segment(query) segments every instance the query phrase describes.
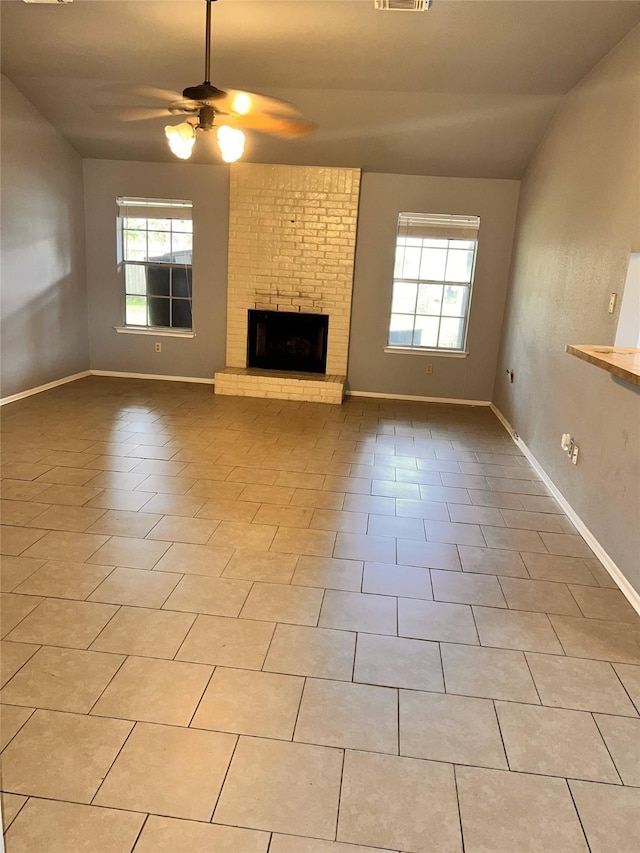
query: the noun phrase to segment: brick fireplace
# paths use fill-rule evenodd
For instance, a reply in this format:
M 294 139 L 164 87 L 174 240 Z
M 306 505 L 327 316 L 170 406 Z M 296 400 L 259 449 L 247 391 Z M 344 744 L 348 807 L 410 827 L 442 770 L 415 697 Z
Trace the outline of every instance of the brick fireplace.
M 221 394 L 340 403 L 343 398 L 347 365 L 360 171 L 356 169 L 239 164 L 231 166 L 231 192 L 230 196 L 226 368 L 215 374 L 215 392 Z M 324 373 L 306 369 L 287 369 L 287 362 L 280 359 L 280 369 L 248 366 L 250 312 L 276 312 L 288 315 L 295 325 L 295 313 L 300 315 L 300 334 L 292 333 L 292 340 L 304 339 L 308 325 L 303 318 L 309 315 L 320 315 L 326 318 L 326 367 Z M 302 359 L 300 363 L 303 368 L 309 364 Z

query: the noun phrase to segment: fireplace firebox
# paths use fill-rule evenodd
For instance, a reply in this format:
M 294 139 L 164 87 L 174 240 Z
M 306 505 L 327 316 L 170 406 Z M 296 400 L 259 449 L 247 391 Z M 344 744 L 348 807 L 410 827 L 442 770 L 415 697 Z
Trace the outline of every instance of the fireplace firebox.
M 321 373 L 326 373 L 328 323 L 329 319 L 328 315 L 291 312 L 248 310 L 248 343 L 247 366 L 275 370 Z

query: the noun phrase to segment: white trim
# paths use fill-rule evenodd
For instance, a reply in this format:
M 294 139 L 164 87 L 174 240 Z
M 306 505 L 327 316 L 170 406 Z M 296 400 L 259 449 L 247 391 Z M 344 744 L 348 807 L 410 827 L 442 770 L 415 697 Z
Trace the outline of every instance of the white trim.
M 448 351 L 440 349 L 433 349 L 413 347 L 392 346 L 388 345 L 383 348 L 384 352 L 388 354 L 408 354 L 438 357 L 459 358 L 468 358 L 469 351 Z
M 194 338 L 196 333 L 192 330 L 178 331 L 162 327 L 157 328 L 149 327 L 121 326 L 115 326 L 114 329 L 117 333 L 122 334 L 152 335 L 158 337 L 166 336 L 171 337 Z
M 449 398 L 421 396 L 412 395 L 392 394 L 364 391 L 350 391 L 344 391 L 347 396 L 411 401 L 446 404 L 476 406 L 488 407 L 492 405 L 489 401 Z
M 634 609 L 640 614 L 640 594 L 632 585 L 601 544 L 578 515 L 564 496 L 557 487 L 529 449 L 497 407 L 491 402 L 490 408 L 509 433 L 513 440 L 523 453 L 565 513 L 569 518 Z
M 149 374 L 126 372 L 98 370 L 90 370 L 91 375 L 121 378 L 128 378 L 167 381 L 214 385 L 214 379 L 210 378 L 179 376 L 156 374 Z
M 37 394 L 53 388 L 91 375 L 91 371 L 88 370 L 56 380 L 0 399 L 0 406 Z

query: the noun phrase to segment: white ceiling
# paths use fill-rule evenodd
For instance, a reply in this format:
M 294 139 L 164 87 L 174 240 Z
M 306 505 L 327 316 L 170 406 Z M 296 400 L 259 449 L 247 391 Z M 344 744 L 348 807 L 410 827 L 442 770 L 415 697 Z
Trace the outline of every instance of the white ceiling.
M 428 13 L 376 12 L 372 0 L 220 0 L 213 5 L 212 82 L 219 87 L 244 88 L 292 101 L 320 128 L 314 135 L 288 142 L 255 133 L 249 134 L 245 161 L 360 167 L 368 171 L 471 177 L 520 178 L 563 95 L 640 21 L 640 1 L 621 0 L 435 0 Z M 84 157 L 162 161 L 174 160 L 164 141 L 165 118 L 125 123 L 118 121 L 109 105 L 157 105 L 125 94 L 130 86 L 147 85 L 178 90 L 203 81 L 204 0 L 76 0 L 70 5 L 33 5 L 14 0 L 2 0 L 2 70 Z M 192 162 L 220 162 L 215 147 L 203 138 L 197 144 Z

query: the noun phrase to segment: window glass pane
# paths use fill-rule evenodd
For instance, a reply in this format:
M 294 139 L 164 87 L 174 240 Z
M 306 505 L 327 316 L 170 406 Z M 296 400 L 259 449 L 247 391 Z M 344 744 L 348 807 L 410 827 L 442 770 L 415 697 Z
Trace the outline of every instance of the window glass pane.
M 412 342 L 414 317 L 410 315 L 392 314 L 390 323 L 389 342 L 390 344 L 411 346 Z
M 164 296 L 168 297 L 170 294 L 170 268 L 167 266 L 149 266 L 147 269 L 147 280 L 148 294 L 151 296 Z
M 123 233 L 124 249 L 124 261 L 142 261 L 146 260 L 147 250 L 146 231 L 125 230 Z
M 422 238 L 418 237 L 414 237 L 406 236 L 405 239 L 407 247 L 412 247 L 421 248 L 423 242 Z
M 149 325 L 154 326 L 170 327 L 170 300 L 163 298 L 156 298 L 150 297 L 148 301 L 149 313 Z
M 446 249 L 441 249 L 425 248 L 422 253 L 419 276 L 422 280 L 442 281 L 444 278 L 445 268 L 447 257 L 447 253 Z
M 462 317 L 465 315 L 469 288 L 464 286 L 458 286 L 446 285 L 444 288 L 444 299 L 442 311 L 442 315 L 449 316 Z
M 175 299 L 171 300 L 172 314 L 172 327 L 179 328 L 192 328 L 192 315 L 191 304 L 189 300 Z
M 415 329 L 413 339 L 413 346 L 431 347 L 435 347 L 437 343 L 438 333 L 439 317 L 416 316 Z
M 192 294 L 192 281 L 191 283 L 192 272 L 190 267 L 183 268 L 175 267 L 172 270 L 172 297 L 191 298 Z
M 473 255 L 473 251 L 455 250 L 450 250 L 448 254 L 447 265 L 445 279 L 447 281 L 471 282 Z
M 174 219 L 172 222 L 172 228 L 173 232 L 183 232 L 192 233 L 193 229 L 193 223 L 191 219 L 182 220 L 178 219 Z
M 416 304 L 417 284 L 405 282 L 394 282 L 393 289 L 392 313 L 414 313 Z
M 458 249 L 473 250 L 475 245 L 475 241 L 471 240 L 467 241 L 463 240 L 450 240 L 450 248 L 454 249 Z
M 189 233 L 173 233 L 171 239 L 172 263 L 191 264 L 192 260 L 192 235 Z
M 130 217 L 123 217 L 123 228 L 130 230 L 146 230 L 147 226 L 147 222 L 146 218 Z
M 424 247 L 429 248 L 441 248 L 446 249 L 448 244 L 448 239 L 426 238 L 422 240 Z
M 438 346 L 443 348 L 458 349 L 462 349 L 462 339 L 464 320 L 460 318 L 445 318 L 441 319 L 440 332 L 438 339 Z
M 169 232 L 148 231 L 148 261 L 155 261 L 170 262 L 171 258 L 171 236 Z
M 126 296 L 126 304 L 125 321 L 127 325 L 143 326 L 147 325 L 147 301 L 145 297 L 141 296 Z
M 402 278 L 402 274 L 404 265 L 404 241 L 398 239 L 396 247 L 395 263 L 394 268 L 394 272 L 393 274 L 394 278 Z
M 408 246 L 405 249 L 402 273 L 402 278 L 418 278 L 419 274 L 420 266 L 421 248 Z
M 148 219 L 148 226 L 149 230 L 160 231 L 171 231 L 171 219 Z
M 417 314 L 427 314 L 439 316 L 441 312 L 443 285 L 420 284 L 419 291 L 417 309 Z
M 127 294 L 135 294 L 146 295 L 146 267 L 132 264 L 125 264 L 125 289 Z

